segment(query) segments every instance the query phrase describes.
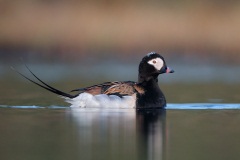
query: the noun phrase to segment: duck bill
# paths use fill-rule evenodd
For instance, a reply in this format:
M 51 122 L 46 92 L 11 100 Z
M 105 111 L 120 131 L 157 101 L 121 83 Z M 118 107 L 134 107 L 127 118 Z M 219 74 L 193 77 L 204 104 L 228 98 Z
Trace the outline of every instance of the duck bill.
M 174 70 L 169 67 L 167 67 L 166 72 L 167 73 L 174 73 Z

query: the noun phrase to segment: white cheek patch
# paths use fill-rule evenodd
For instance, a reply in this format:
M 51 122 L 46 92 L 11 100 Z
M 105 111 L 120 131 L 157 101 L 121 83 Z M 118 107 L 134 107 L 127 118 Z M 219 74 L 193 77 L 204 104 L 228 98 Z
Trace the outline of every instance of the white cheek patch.
M 157 70 L 161 70 L 161 68 L 162 68 L 164 64 L 163 60 L 159 58 L 154 58 L 156 59 L 150 59 L 152 60 L 148 61 L 148 64 L 153 65 Z

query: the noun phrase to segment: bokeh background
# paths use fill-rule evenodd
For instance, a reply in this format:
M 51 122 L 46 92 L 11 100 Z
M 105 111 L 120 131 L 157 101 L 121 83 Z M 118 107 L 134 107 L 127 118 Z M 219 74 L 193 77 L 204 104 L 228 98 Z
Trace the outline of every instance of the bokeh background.
M 155 0 L 146 1 L 142 0 L 130 0 L 126 1 L 112 0 L 92 0 L 88 1 L 82 0 L 0 0 L 0 80 L 1 84 L 0 103 L 8 105 L 18 104 L 35 105 L 66 104 L 57 100 L 56 96 L 30 84 L 11 71 L 10 65 L 27 75 L 26 70 L 22 64 L 26 63 L 40 78 L 54 86 L 65 91 L 105 81 L 122 80 L 137 80 L 138 63 L 144 55 L 151 51 L 159 52 L 165 57 L 167 64 L 175 70 L 174 74 L 160 76 L 160 83 L 169 103 L 209 102 L 220 103 L 224 102 L 233 103 L 238 103 L 240 99 L 239 87 L 240 71 L 240 1 L 236 0 L 163 0 L 159 1 Z

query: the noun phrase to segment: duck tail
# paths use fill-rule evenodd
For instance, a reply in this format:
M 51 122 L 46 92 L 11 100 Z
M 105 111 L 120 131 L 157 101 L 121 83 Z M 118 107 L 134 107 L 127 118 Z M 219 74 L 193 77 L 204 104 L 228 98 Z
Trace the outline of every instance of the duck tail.
M 72 99 L 72 98 L 76 97 L 76 95 L 72 95 L 59 90 L 49 85 L 44 82 L 33 73 L 25 63 L 25 66 L 27 69 L 39 82 L 35 82 L 35 81 L 29 78 L 15 69 L 14 67 L 11 67 L 12 70 L 16 72 L 23 77 L 33 83 L 49 91 L 58 95 L 63 96 L 63 97 Z

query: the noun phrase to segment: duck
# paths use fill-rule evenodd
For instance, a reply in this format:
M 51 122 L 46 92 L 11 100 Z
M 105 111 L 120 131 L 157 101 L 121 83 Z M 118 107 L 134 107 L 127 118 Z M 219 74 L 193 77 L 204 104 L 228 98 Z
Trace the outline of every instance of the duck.
M 166 99 L 158 84 L 158 75 L 166 73 L 174 73 L 174 70 L 167 66 L 165 60 L 161 55 L 156 52 L 150 52 L 141 59 L 138 69 L 138 82 L 130 81 L 120 81 L 106 82 L 82 88 L 73 89 L 68 93 L 55 88 L 49 85 L 36 76 L 30 69 L 27 65 L 25 65 L 28 70 L 39 82 L 37 82 L 29 78 L 12 67 L 16 72 L 31 82 L 51 92 L 56 94 L 65 99 L 66 102 L 70 103 L 72 108 L 86 108 L 97 107 L 130 108 L 145 109 L 166 108 Z

